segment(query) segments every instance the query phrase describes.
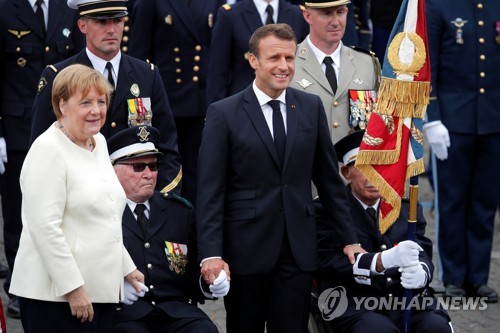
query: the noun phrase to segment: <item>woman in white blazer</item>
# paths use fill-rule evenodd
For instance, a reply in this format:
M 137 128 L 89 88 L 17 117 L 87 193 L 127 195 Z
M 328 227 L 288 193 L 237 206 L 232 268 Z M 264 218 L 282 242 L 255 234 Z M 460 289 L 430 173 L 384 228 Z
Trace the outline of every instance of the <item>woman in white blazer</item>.
M 121 221 L 126 202 L 125 194 L 111 166 L 105 138 L 98 132 L 105 122 L 112 87 L 98 71 L 82 65 L 72 65 L 61 71 L 53 82 L 52 102 L 57 121 L 34 142 L 27 155 L 21 171 L 20 181 L 22 193 L 22 214 L 23 228 L 9 292 L 19 297 L 22 324 L 25 332 L 110 332 L 113 312 L 123 293 L 124 280 L 140 290 L 144 277 L 136 268 L 122 241 Z

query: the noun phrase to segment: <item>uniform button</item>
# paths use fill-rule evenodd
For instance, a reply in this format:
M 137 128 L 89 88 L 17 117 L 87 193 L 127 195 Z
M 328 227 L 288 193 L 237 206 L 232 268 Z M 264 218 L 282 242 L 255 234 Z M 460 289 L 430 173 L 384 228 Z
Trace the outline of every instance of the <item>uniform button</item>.
M 148 269 L 152 269 L 153 267 L 153 265 L 149 263 L 148 262 L 147 267 Z
M 127 32 L 131 29 L 130 28 L 127 24 L 125 27 L 124 25 L 124 31 Z
M 154 289 L 154 285 L 150 285 L 149 288 L 150 290 Z
M 179 84 L 183 81 L 179 78 L 177 78 L 176 81 L 177 84 Z
M 200 45 L 196 45 L 195 48 L 195 50 L 199 52 L 200 50 L 201 52 L 202 47 Z
M 199 80 L 198 76 L 193 76 L 192 80 L 194 81 L 192 82 L 198 82 Z
M 116 123 L 114 122 L 112 122 L 111 125 L 112 128 L 115 128 L 116 127 Z
M 123 42 L 128 42 L 129 39 L 128 36 L 123 36 L 122 39 Z
M 486 56 L 484 55 L 480 55 L 480 60 L 484 61 L 485 59 L 486 61 Z
M 127 22 L 129 21 L 129 17 L 127 15 L 125 18 L 124 16 L 124 21 Z
M 48 46 L 45 47 L 45 51 L 47 54 L 50 50 L 50 47 Z
M 198 72 L 200 68 L 198 67 L 200 66 L 194 66 L 193 69 L 194 72 Z
M 480 88 L 479 91 L 482 95 L 483 94 L 485 93 L 485 89 L 484 88 Z
M 391 297 L 393 296 L 392 293 L 389 293 L 388 296 Z
M 480 26 L 484 26 L 484 21 L 480 20 L 479 22 L 478 20 L 478 25 Z
M 128 52 L 128 47 L 127 46 L 123 46 L 122 49 L 123 52 Z
M 20 52 L 21 50 L 20 46 L 19 48 L 18 46 L 16 49 L 16 52 Z
M 392 283 L 392 278 L 388 277 L 387 280 L 388 283 Z
M 66 45 L 65 49 L 68 50 L 69 50 L 70 46 L 69 48 L 69 45 Z
M 387 248 L 388 247 L 384 244 L 383 244 L 380 246 L 381 250 L 386 250 Z
M 147 241 L 144 245 L 145 248 L 149 249 L 150 247 L 150 243 L 148 242 Z
M 333 106 L 336 107 L 338 106 L 338 101 L 334 101 Z
M 178 63 L 182 60 L 178 57 L 177 57 L 173 60 Z
M 195 61 L 199 62 L 201 58 L 199 58 L 201 57 L 197 55 L 194 57 L 194 61 Z
M 480 72 L 480 77 L 483 78 L 487 75 L 483 72 Z
M 178 52 L 181 50 L 177 47 L 176 47 L 172 50 L 177 53 Z
M 154 305 L 156 304 L 155 301 L 152 301 L 151 304 Z
M 339 127 L 339 123 L 337 122 L 335 122 L 332 124 L 333 128 L 338 128 Z
M 478 3 L 477 6 L 478 9 L 483 9 L 483 4 L 482 3 Z
M 176 70 L 176 73 L 181 73 L 181 68 L 176 68 L 175 72 Z
M 484 38 L 479 38 L 479 43 L 484 44 L 485 40 Z

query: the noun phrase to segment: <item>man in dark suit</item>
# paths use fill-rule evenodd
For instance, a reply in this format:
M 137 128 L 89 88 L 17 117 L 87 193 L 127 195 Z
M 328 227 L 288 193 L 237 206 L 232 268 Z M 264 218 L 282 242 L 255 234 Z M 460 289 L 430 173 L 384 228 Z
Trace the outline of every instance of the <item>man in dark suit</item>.
M 329 293 L 329 288 L 339 288 L 348 301 L 346 310 L 337 317 L 328 318 L 335 332 L 399 332 L 401 327 L 404 288 L 413 290 L 415 298 L 411 318 L 411 332 L 451 332 L 450 319 L 445 311 L 437 308 L 437 302 L 428 291 L 428 286 L 432 279 L 434 267 L 432 261 L 432 241 L 425 236 L 426 223 L 420 204 L 417 211 L 416 242 L 406 240 L 409 208 L 409 200 L 403 199 L 400 215 L 396 221 L 384 234 L 380 233 L 377 216 L 381 198 L 380 194 L 354 166 L 364 132 L 358 131 L 343 138 L 335 144 L 335 150 L 342 163 L 341 172 L 348 183 L 347 189 L 350 202 L 350 215 L 360 243 L 368 253 L 358 254 L 354 266 L 347 261 L 339 244 L 341 237 L 336 231 L 331 232 L 330 221 L 324 214 L 324 209 L 320 203 L 316 202 L 317 221 L 319 238 L 320 290 Z M 388 301 L 397 299 L 401 306 L 391 309 L 367 308 L 354 300 L 362 297 Z M 328 307 L 331 303 L 326 298 L 324 306 Z
M 40 10 L 35 0 L 7 0 L 0 3 L 0 92 L 1 96 L 0 121 L 0 162 L 2 209 L 4 224 L 4 238 L 5 254 L 10 270 L 12 270 L 19 243 L 22 225 L 21 218 L 21 194 L 19 182 L 20 171 L 29 147 L 29 140 L 31 128 L 31 110 L 41 72 L 49 64 L 63 60 L 81 50 L 84 45 L 84 38 L 77 28 L 75 12 L 66 7 L 66 0 L 52 0 L 41 4 Z M 9 302 L 7 316 L 19 318 L 17 301 Z M 8 291 L 11 278 L 7 278 L 4 287 Z
M 268 24 L 257 29 L 250 39 L 250 64 L 256 74 L 256 80 L 243 91 L 209 106 L 200 149 L 197 207 L 199 248 L 203 275 L 210 284 L 222 269 L 231 271 L 231 291 L 225 299 L 228 332 L 263 332 L 267 321 L 267 332 L 306 332 L 313 272 L 317 269 L 317 243 L 312 196 L 311 179 L 316 185 L 336 229 L 343 235 L 341 246 L 354 262 L 354 252 L 362 252 L 350 224 L 347 199 L 343 183 L 338 173 L 336 156 L 330 139 L 324 111 L 319 97 L 288 88 L 294 69 L 296 39 L 291 27 L 285 24 Z
M 160 74 L 157 68 L 153 65 L 129 56 L 120 52 L 120 43 L 124 27 L 124 18 L 127 14 L 126 1 L 102 0 L 98 1 L 88 0 L 69 0 L 68 5 L 72 8 L 78 9 L 80 16 L 78 27 L 86 37 L 87 48 L 76 55 L 62 62 L 47 67 L 42 73 L 38 87 L 38 92 L 33 108 L 33 118 L 31 140 L 35 139 L 51 125 L 55 119 L 51 106 L 51 91 L 53 79 L 61 69 L 75 63 L 87 65 L 96 69 L 103 73 L 115 88 L 111 104 L 108 111 L 105 125 L 101 128 L 101 133 L 107 138 L 122 129 L 132 126 L 141 125 L 152 125 L 161 132 L 161 140 L 158 146 L 164 155 L 161 161 L 160 176 L 158 183 L 159 189 L 168 192 L 178 185 L 182 176 L 180 158 L 177 148 L 176 128 Z
M 248 64 L 249 51 L 248 42 L 253 32 L 259 27 L 267 23 L 286 23 L 292 27 L 298 39 L 301 40 L 306 37 L 309 32 L 309 26 L 305 21 L 301 11 L 298 6 L 292 5 L 283 0 L 243 0 L 233 5 L 225 5 L 219 9 L 213 31 L 210 52 L 207 82 L 207 100 L 208 104 L 232 95 L 245 89 L 254 79 L 254 71 Z M 272 16 L 268 11 L 268 4 L 272 9 Z
M 158 130 L 149 126 L 139 126 L 120 131 L 107 140 L 111 160 L 118 178 L 125 191 L 128 201 L 123 217 L 123 238 L 124 244 L 138 268 L 145 276 L 145 283 L 149 290 L 144 296 L 133 293 L 140 298 L 127 296 L 122 307 L 115 312 L 113 332 L 122 333 L 209 332 L 217 332 L 217 329 L 205 313 L 196 306 L 196 302 L 212 296 L 220 297 L 225 295 L 229 289 L 229 280 L 222 278 L 216 289 L 210 290 L 200 275 L 197 263 L 197 249 L 194 213 L 191 204 L 185 199 L 174 194 L 163 194 L 154 190 L 158 173 L 157 157 L 162 154 L 155 148 L 159 142 L 160 134 Z M 201 288 L 202 284 L 207 288 L 205 293 Z
M 128 54 L 143 60 L 148 60 L 158 66 L 171 106 L 177 129 L 179 151 L 182 157 L 183 173 L 182 196 L 194 203 L 196 196 L 196 170 L 198 153 L 207 105 L 206 100 L 206 75 L 208 68 L 208 54 L 212 29 L 215 22 L 215 15 L 219 7 L 224 4 L 224 0 L 150 0 L 148 1 L 137 1 L 131 16 L 131 24 L 132 28 L 129 33 Z

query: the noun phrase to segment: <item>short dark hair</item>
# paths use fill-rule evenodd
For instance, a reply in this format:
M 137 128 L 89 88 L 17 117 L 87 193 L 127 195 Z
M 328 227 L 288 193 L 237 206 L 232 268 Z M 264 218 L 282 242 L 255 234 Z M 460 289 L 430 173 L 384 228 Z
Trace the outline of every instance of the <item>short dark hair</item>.
M 287 24 L 281 23 L 276 24 L 269 24 L 259 27 L 252 35 L 249 42 L 249 52 L 256 56 L 258 59 L 259 53 L 259 44 L 262 39 L 268 36 L 272 35 L 282 40 L 292 41 L 297 45 L 297 40 L 294 32 L 292 28 Z

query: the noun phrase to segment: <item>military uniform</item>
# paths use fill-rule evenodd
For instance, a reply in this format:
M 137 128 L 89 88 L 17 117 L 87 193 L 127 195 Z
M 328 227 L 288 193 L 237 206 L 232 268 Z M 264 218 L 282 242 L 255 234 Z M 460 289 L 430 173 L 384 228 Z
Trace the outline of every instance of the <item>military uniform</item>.
M 143 60 L 149 60 L 158 66 L 167 92 L 175 121 L 177 126 L 179 151 L 183 160 L 183 185 L 182 190 L 183 196 L 194 202 L 196 195 L 196 174 L 197 158 L 207 105 L 206 100 L 206 78 L 208 67 L 208 54 L 212 29 L 215 22 L 215 15 L 218 9 L 224 2 L 223 0 L 192 0 L 189 8 L 186 1 L 172 0 L 150 0 L 137 2 L 131 17 L 131 29 L 129 33 L 128 54 Z
M 106 122 L 100 132 L 107 138 L 119 131 L 130 126 L 129 121 L 129 110 L 128 101 L 137 98 L 150 98 L 152 114 L 152 126 L 160 130 L 161 138 L 157 148 L 165 154 L 160 158 L 161 162 L 157 187 L 162 190 L 165 186 L 171 191 L 179 182 L 181 177 L 180 168 L 180 158 L 177 148 L 176 128 L 165 90 L 157 67 L 122 53 L 118 79 L 110 108 L 107 113 Z M 87 55 L 86 50 L 82 50 L 80 53 L 64 61 L 48 67 L 42 73 L 36 99 L 33 108 L 33 120 L 31 137 L 32 141 L 48 128 L 56 119 L 51 106 L 51 97 L 52 82 L 59 71 L 72 64 L 78 63 L 93 67 Z
M 468 284 L 485 285 L 488 279 L 493 237 L 494 219 L 500 196 L 500 186 L 491 180 L 497 179 L 500 166 L 500 115 L 498 101 L 500 90 L 500 2 L 489 0 L 427 0 L 427 21 L 431 66 L 432 90 L 427 115 L 429 122 L 439 120 L 448 129 L 451 143 L 446 161 L 437 160 L 439 213 L 438 246 L 442 267 L 442 280 L 446 283 L 457 285 Z
M 150 209 L 150 215 L 145 235 L 128 205 L 123 216 L 123 236 L 124 244 L 137 267 L 145 276 L 145 283 L 149 290 L 146 294 L 131 305 L 123 305 L 115 314 L 114 332 L 131 332 L 138 333 L 145 332 L 141 326 L 135 326 L 135 322 L 148 321 L 147 317 L 155 315 L 160 311 L 177 320 L 197 321 L 199 332 L 217 332 L 216 328 L 205 313 L 196 306 L 196 302 L 204 299 L 199 283 L 200 272 L 197 263 L 197 250 L 194 214 L 192 207 L 181 198 L 171 195 L 165 197 L 157 192 L 149 199 Z M 168 325 L 164 322 L 160 323 L 164 326 Z M 195 330 L 191 325 L 190 330 Z
M 372 57 L 367 54 L 342 45 L 340 60 L 340 72 L 338 76 L 338 87 L 336 93 L 334 94 L 322 68 L 310 46 L 308 38 L 298 45 L 295 63 L 295 73 L 290 86 L 303 91 L 319 95 L 323 103 L 327 117 L 332 142 L 335 143 L 348 134 L 350 129 L 349 122 L 349 89 L 360 90 L 375 90 L 378 80 L 378 75 L 376 65 Z
M 253 32 L 263 24 L 253 0 L 244 0 L 231 6 L 225 5 L 219 9 L 216 23 L 213 30 L 208 72 L 207 103 L 211 103 L 232 95 L 245 89 L 255 78 L 254 72 L 248 61 L 249 40 Z M 286 23 L 292 27 L 298 40 L 302 40 L 308 34 L 309 28 L 303 17 L 302 12 L 299 7 L 280 0 L 278 7 L 278 16 L 277 23 Z
M 76 24 L 76 13 L 68 8 L 65 0 L 51 0 L 49 6 L 47 32 L 43 31 L 28 0 L 11 0 L 0 2 L 0 67 L 0 83 L 1 105 L 0 136 L 6 139 L 8 163 L 6 163 L 6 170 L 2 177 L 2 208 L 3 214 L 5 251 L 7 260 L 11 271 L 17 251 L 22 226 L 21 217 L 21 193 L 19 183 L 20 171 L 29 147 L 29 140 L 31 128 L 31 108 L 35 97 L 38 81 L 41 73 L 47 64 L 60 61 L 78 52 L 84 45 L 84 38 Z
M 351 0 L 351 4 L 346 4 L 349 10 L 348 13 L 345 32 L 342 39 L 345 44 L 349 46 L 356 46 L 369 50 L 371 38 L 371 31 L 369 25 L 369 0 Z

